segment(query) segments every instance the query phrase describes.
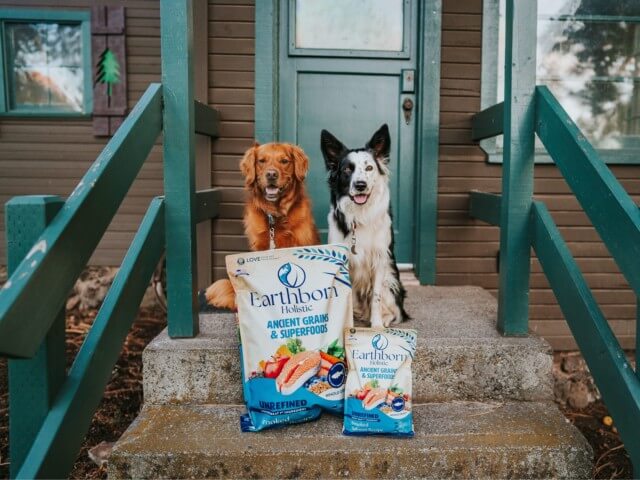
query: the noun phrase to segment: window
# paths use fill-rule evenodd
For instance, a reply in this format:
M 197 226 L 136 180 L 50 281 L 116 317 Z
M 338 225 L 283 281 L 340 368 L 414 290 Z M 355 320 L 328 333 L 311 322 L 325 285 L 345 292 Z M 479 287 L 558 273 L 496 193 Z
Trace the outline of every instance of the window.
M 289 10 L 291 17 L 289 33 L 289 54 L 307 56 L 332 56 L 409 58 L 409 49 L 410 27 L 409 23 L 411 0 L 289 0 Z
M 387 51 L 403 51 L 403 0 L 324 0 L 320 2 L 316 0 L 296 0 L 296 10 L 295 43 L 296 48 Z
M 91 113 L 92 98 L 90 48 L 90 12 L 48 10 L 18 10 L 0 9 L 0 57 L 3 73 L 0 77 L 0 115 L 79 115 Z
M 640 2 L 635 0 L 538 0 L 536 82 L 548 87 L 607 163 L 640 163 Z M 484 0 L 482 109 L 503 100 L 504 88 L 504 30 L 505 0 Z M 502 162 L 502 137 L 481 142 L 492 162 Z M 541 144 L 537 143 L 536 162 L 551 162 Z M 498 44 L 499 48 L 494 49 L 489 46 Z

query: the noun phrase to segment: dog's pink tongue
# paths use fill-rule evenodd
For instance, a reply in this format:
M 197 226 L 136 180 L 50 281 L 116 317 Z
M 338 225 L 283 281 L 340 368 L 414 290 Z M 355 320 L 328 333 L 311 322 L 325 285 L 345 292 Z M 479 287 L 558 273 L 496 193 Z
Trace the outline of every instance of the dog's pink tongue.
M 353 197 L 356 204 L 364 204 L 367 200 L 368 196 L 366 195 L 356 195 Z
M 270 195 L 274 195 L 278 193 L 279 189 L 276 187 L 266 187 L 265 189 L 266 193 Z

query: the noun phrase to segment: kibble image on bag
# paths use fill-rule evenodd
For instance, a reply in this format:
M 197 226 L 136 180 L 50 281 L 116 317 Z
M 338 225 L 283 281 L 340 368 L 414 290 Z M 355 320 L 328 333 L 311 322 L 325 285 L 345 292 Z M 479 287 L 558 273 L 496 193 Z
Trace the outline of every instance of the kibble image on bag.
M 256 431 L 279 425 L 304 422 L 318 418 L 323 409 L 339 414 L 343 413 L 346 368 L 343 336 L 344 328 L 352 324 L 352 304 L 348 262 L 348 251 L 345 245 L 325 245 L 314 247 L 300 247 L 226 256 L 227 271 L 236 293 L 240 333 L 243 392 L 248 412 L 241 419 L 242 431 Z
M 411 366 L 416 350 L 416 330 L 389 328 L 381 329 L 359 328 L 350 328 L 345 330 L 345 345 L 348 367 L 348 372 L 345 395 L 345 412 L 343 434 L 351 435 L 387 434 L 397 436 L 413 436 L 412 396 L 412 375 Z

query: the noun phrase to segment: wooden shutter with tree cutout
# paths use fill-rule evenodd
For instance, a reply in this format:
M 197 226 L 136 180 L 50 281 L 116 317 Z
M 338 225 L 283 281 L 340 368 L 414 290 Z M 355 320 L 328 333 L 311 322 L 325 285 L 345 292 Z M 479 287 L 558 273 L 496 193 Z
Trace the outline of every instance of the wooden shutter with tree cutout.
M 127 82 L 126 59 L 125 30 L 125 8 L 100 5 L 92 7 L 91 29 L 92 33 L 93 91 L 93 122 L 94 136 L 109 136 L 113 135 L 124 119 L 127 112 Z

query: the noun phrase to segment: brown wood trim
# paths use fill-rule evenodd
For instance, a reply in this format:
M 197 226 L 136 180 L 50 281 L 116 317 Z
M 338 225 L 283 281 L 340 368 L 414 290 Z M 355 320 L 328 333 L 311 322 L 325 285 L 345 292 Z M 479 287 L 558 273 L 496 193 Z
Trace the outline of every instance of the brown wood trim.
M 125 31 L 125 11 L 124 7 L 118 7 L 102 5 L 92 7 L 92 15 L 91 26 L 93 34 L 107 34 L 122 35 Z

